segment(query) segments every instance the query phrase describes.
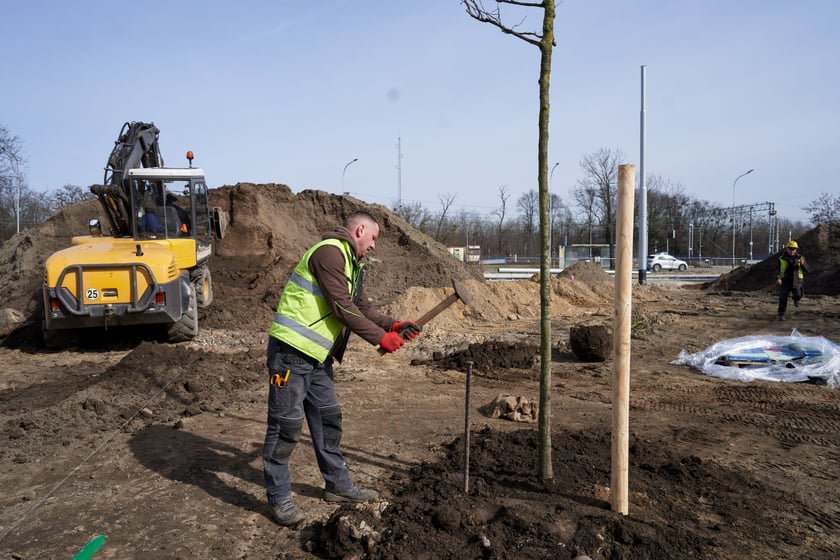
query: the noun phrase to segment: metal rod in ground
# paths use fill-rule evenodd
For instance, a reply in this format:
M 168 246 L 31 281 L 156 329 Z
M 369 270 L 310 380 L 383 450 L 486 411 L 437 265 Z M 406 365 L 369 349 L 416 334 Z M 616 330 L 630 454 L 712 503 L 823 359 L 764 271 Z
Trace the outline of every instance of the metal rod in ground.
M 464 444 L 464 492 L 469 493 L 469 469 L 470 447 L 470 387 L 473 361 L 466 361 L 465 404 L 465 421 Z

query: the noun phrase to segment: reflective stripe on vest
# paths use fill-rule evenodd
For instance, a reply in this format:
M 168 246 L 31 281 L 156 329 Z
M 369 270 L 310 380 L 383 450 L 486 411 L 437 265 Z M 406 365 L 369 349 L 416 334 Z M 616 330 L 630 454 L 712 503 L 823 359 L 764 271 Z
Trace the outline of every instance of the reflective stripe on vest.
M 349 242 L 336 239 L 326 239 L 310 248 L 295 268 L 289 281 L 284 288 L 269 334 L 321 362 L 327 359 L 344 326 L 333 314 L 316 279 L 309 269 L 309 260 L 314 251 L 323 246 L 333 245 L 343 252 L 345 262 L 344 273 L 348 283 L 348 292 L 352 298 L 355 294 L 357 279 L 362 265 L 357 265 Z

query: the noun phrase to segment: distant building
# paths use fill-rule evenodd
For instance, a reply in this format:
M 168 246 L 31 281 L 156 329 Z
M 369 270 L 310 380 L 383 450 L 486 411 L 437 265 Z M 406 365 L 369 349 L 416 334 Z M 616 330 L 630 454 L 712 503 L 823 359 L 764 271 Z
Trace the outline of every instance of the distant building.
M 577 262 L 592 262 L 597 263 L 606 268 L 610 268 L 612 257 L 609 244 L 574 244 L 567 247 L 565 258 L 566 267 Z
M 448 247 L 449 252 L 456 258 L 464 263 L 467 249 L 466 247 Z
M 457 259 L 463 262 L 479 264 L 481 260 L 481 245 L 468 245 L 470 246 L 448 247 L 449 252 Z
M 467 252 L 464 260 L 468 263 L 474 263 L 478 264 L 481 260 L 481 245 L 469 245 L 467 248 Z

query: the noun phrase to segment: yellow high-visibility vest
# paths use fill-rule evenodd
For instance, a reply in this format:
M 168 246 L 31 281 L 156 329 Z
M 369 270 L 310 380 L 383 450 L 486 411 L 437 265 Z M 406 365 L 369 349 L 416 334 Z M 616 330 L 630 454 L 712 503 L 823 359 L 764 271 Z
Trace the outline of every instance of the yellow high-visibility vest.
M 309 269 L 309 260 L 314 251 L 325 245 L 331 245 L 341 249 L 345 259 L 344 272 L 351 301 L 355 299 L 363 264 L 357 262 L 350 243 L 339 239 L 326 239 L 316 244 L 306 252 L 294 270 L 282 293 L 269 334 L 321 362 L 325 361 L 341 333 L 343 325 L 335 316 L 326 300 L 316 279 Z

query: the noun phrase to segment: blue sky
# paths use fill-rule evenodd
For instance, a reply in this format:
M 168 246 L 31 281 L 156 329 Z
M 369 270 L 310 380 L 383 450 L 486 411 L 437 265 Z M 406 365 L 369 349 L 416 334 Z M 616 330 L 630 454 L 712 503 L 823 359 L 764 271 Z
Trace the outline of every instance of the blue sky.
M 94 0 L 71 2 L 4 2 L 0 31 L 4 76 L 0 97 L 0 123 L 21 139 L 27 156 L 29 185 L 40 192 L 69 184 L 85 186 L 102 181 L 103 168 L 123 121 L 154 121 L 161 130 L 161 143 L 167 166 L 182 166 L 184 151 L 193 150 L 212 187 L 240 182 L 287 183 L 296 193 L 307 188 L 350 193 L 364 200 L 384 204 L 417 201 L 436 211 L 442 197 L 455 196 L 454 207 L 488 215 L 498 205 L 499 186 L 505 186 L 514 199 L 537 186 L 536 153 L 539 49 L 469 18 L 458 0 L 398 1 L 391 0 L 151 1 L 140 4 Z M 681 185 L 693 197 L 731 206 L 734 178 L 749 169 L 756 170 L 736 183 L 735 204 L 774 202 L 783 218 L 807 220 L 803 207 L 824 192 L 838 193 L 837 175 L 832 164 L 840 146 L 840 32 L 840 2 L 808 0 L 567 0 L 558 4 L 551 90 L 550 162 L 558 162 L 550 188 L 566 200 L 580 175 L 579 160 L 603 147 L 624 152 L 627 163 L 639 164 L 640 66 L 647 66 L 647 130 L 646 171 Z M 541 11 L 528 10 L 509 16 L 511 24 L 527 14 L 523 29 L 539 29 Z M 398 138 L 402 154 L 398 173 Z

